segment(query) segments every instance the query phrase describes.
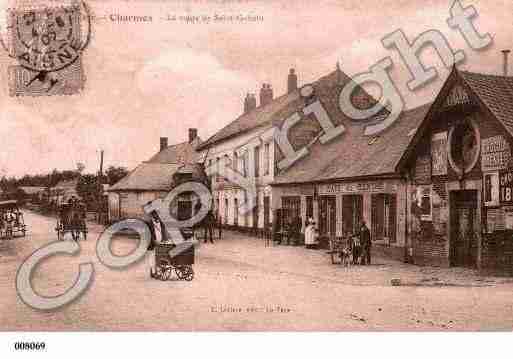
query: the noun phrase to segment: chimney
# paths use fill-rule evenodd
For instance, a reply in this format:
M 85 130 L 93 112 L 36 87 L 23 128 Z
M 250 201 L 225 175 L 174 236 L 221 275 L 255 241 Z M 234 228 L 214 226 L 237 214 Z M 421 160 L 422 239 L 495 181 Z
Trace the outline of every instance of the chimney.
M 295 69 L 293 68 L 291 68 L 289 72 L 288 79 L 288 93 L 290 93 L 294 91 L 298 88 L 298 79 L 296 74 L 295 73 Z
M 260 106 L 264 106 L 272 102 L 273 98 L 273 92 L 272 88 L 270 84 L 265 84 L 265 82 L 260 90 Z
M 161 151 L 166 148 L 168 147 L 168 138 L 166 137 L 160 137 L 160 151 Z
M 256 108 L 256 98 L 254 94 L 252 94 L 248 93 L 244 101 L 244 113 L 247 113 L 251 111 Z
M 197 128 L 189 128 L 189 143 L 192 143 L 197 137 Z
M 503 56 L 503 74 L 504 76 L 508 76 L 508 56 L 510 52 L 510 50 L 508 49 L 504 50 L 502 50 Z

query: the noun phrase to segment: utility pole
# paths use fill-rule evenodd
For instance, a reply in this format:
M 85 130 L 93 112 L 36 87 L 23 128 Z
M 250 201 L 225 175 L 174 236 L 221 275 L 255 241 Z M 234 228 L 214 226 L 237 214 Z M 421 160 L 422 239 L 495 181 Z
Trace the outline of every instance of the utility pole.
M 100 164 L 99 173 L 100 179 L 102 178 L 103 174 L 103 170 L 104 154 L 104 150 L 101 150 L 100 153 Z
M 100 163 L 97 181 L 98 186 L 97 197 L 97 216 L 98 222 L 101 222 L 102 207 L 103 199 L 103 186 L 102 182 L 103 176 L 103 170 L 104 154 L 104 150 L 100 150 Z

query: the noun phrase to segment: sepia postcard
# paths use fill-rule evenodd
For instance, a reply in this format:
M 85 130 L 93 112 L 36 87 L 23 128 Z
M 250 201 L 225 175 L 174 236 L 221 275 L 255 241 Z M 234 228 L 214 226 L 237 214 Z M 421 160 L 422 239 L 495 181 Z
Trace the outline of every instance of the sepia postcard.
M 0 330 L 7 332 L 369 332 L 413 332 L 510 331 L 513 327 L 513 66 L 509 59 L 513 43 L 513 2 L 474 0 L 344 0 L 299 1 L 230 0 L 0 0 Z M 45 351 L 45 341 L 19 339 L 12 351 Z

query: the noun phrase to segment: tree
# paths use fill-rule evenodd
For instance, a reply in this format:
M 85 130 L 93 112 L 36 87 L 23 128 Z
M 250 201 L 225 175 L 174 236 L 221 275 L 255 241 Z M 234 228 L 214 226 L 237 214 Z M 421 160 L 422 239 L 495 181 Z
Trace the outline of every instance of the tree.
M 86 166 L 82 163 L 80 162 L 78 162 L 76 163 L 77 171 L 80 175 L 84 170 Z
M 107 177 L 107 181 L 109 185 L 112 185 L 116 183 L 121 179 L 128 175 L 128 171 L 125 167 L 121 167 L 109 166 L 105 173 Z
M 76 188 L 77 194 L 81 197 L 88 207 L 93 207 L 97 201 L 99 196 L 99 189 L 97 180 L 97 176 L 90 174 L 84 174 L 79 177 Z

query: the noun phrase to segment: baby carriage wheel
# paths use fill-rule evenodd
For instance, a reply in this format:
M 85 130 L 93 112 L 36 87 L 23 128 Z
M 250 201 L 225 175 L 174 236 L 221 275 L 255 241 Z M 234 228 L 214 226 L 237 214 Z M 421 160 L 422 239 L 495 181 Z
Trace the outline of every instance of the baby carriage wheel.
M 181 266 L 176 266 L 175 269 L 177 276 L 180 280 L 192 281 L 194 277 L 194 272 L 192 266 L 188 265 L 179 265 Z
M 162 276 L 161 280 L 164 281 L 170 280 L 172 273 L 172 269 L 170 267 L 166 267 L 162 269 Z

